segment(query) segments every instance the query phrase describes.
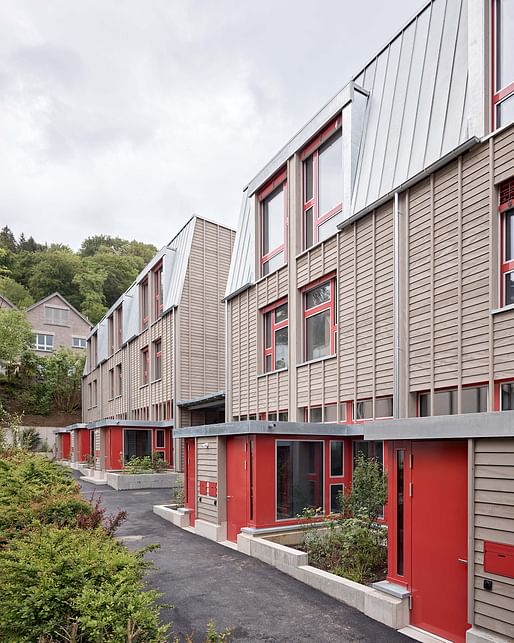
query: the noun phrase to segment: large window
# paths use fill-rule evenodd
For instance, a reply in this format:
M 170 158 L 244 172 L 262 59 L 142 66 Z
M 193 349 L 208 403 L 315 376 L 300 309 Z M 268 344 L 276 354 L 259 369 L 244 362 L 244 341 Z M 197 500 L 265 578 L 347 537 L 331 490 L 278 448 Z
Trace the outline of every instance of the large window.
M 115 348 L 118 349 L 122 347 L 123 341 L 123 308 L 122 304 L 115 310 L 116 322 L 116 335 Z
M 461 405 L 461 413 L 478 413 L 487 411 L 487 386 L 471 386 L 462 388 Z M 458 401 L 457 397 L 458 393 L 457 389 L 449 389 L 434 392 L 434 405 L 433 416 L 458 414 Z M 430 393 L 426 393 L 420 393 L 418 397 L 418 411 L 420 417 L 431 416 L 431 400 Z
M 286 257 L 287 204 L 286 199 L 286 172 L 284 171 L 261 190 L 258 196 L 260 207 L 261 235 L 261 275 L 265 276 L 285 263 Z
M 304 294 L 305 346 L 305 360 L 309 361 L 335 354 L 336 348 L 336 334 L 335 279 L 331 279 L 313 288 L 306 290 Z
M 161 379 L 162 375 L 162 346 L 161 339 L 157 339 L 153 344 L 153 364 L 154 368 L 153 379 L 157 380 Z
M 144 457 L 152 455 L 152 432 L 149 430 L 133 430 L 129 429 L 124 431 L 124 460 L 126 464 L 132 457 Z
M 264 361 L 263 368 L 265 373 L 280 369 L 287 368 L 288 364 L 288 302 L 280 302 L 265 310 L 263 315 L 264 331 Z
M 35 335 L 35 348 L 37 351 L 48 352 L 52 352 L 54 347 L 54 336 L 47 334 L 39 334 L 39 333 Z
M 354 404 L 354 420 L 360 420 L 390 418 L 393 416 L 393 398 L 391 397 L 375 398 L 375 410 L 373 414 L 373 400 L 369 399 L 356 401 Z
M 494 68 L 493 77 L 493 127 L 497 128 L 505 125 L 514 120 L 514 2 L 510 0 L 493 0 L 493 22 L 494 26 L 493 49 Z
M 147 385 L 149 382 L 149 350 L 148 345 L 141 350 L 141 385 Z
M 149 319 L 149 294 L 148 277 L 140 284 L 140 307 L 141 325 L 141 329 L 145 329 L 148 327 Z
M 153 270 L 154 303 L 154 319 L 158 319 L 161 315 L 163 310 L 163 298 L 162 285 L 162 281 L 163 267 L 161 261 L 158 266 Z
M 514 304 L 514 178 L 500 186 L 500 216 L 501 228 L 500 271 L 501 275 L 500 294 L 500 304 L 502 307 Z
M 341 119 L 339 118 L 317 137 L 302 153 L 303 165 L 303 200 L 304 230 L 304 247 L 308 248 L 315 244 L 328 238 L 337 231 L 337 223 L 335 217 L 342 210 L 343 192 L 343 165 L 341 131 Z
M 276 454 L 277 470 L 276 474 L 277 494 L 277 520 L 292 519 L 303 512 L 305 508 L 324 508 L 323 495 L 324 477 L 323 454 L 323 441 L 284 441 L 278 440 L 276 444 Z

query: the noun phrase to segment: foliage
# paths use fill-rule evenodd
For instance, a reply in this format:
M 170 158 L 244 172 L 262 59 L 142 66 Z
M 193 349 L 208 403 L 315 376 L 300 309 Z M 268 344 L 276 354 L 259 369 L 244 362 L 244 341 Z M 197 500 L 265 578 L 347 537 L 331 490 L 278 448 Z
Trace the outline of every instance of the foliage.
M 70 349 L 62 347 L 46 359 L 45 357 L 43 377 L 50 391 L 52 401 L 52 405 L 56 410 L 71 413 L 80 408 L 81 398 L 81 381 L 85 360 L 85 355 L 79 355 Z
M 182 477 L 177 477 L 176 480 L 175 485 L 172 489 L 171 500 L 172 498 L 172 503 L 180 507 L 184 506 L 185 499 L 184 482 Z
M 353 475 L 352 487 L 349 493 L 341 494 L 340 501 L 344 512 L 340 515 L 333 514 L 327 517 L 328 527 L 309 529 L 305 535 L 303 548 L 309 555 L 309 562 L 314 566 L 361 583 L 382 579 L 387 569 L 387 528 L 377 523 L 376 519 L 380 516 L 387 501 L 387 478 L 380 463 L 374 459 L 367 459 L 359 453 Z M 310 521 L 317 515 L 307 508 L 301 516 Z
M 48 250 L 43 253 L 39 253 L 38 261 L 35 270 L 29 280 L 29 288 L 31 293 L 35 299 L 37 301 L 54 292 L 58 292 L 70 302 L 74 306 L 79 307 L 81 303 L 79 295 L 73 283 L 74 277 L 78 270 L 80 261 L 70 248 L 60 248 L 53 250 Z
M 154 591 L 145 591 L 143 577 L 150 564 L 143 560 L 143 553 L 131 554 L 101 529 L 83 531 L 46 526 L 29 533 L 0 552 L 0 584 L 2 588 L 2 600 L 0 604 L 0 638 L 8 643 L 32 642 L 43 636 L 52 636 L 71 625 L 76 625 L 77 640 L 119 643 L 127 641 L 127 629 L 131 632 L 131 640 L 148 643 L 165 641 L 165 627 L 160 626 L 155 602 L 159 595 Z
M 23 450 L 28 451 L 34 452 L 38 451 L 41 444 L 41 440 L 38 431 L 33 427 L 21 427 L 18 437 L 17 444 L 12 446 L 16 446 Z
M 382 515 L 383 508 L 387 502 L 388 493 L 387 484 L 387 477 L 380 462 L 373 458 L 368 459 L 360 452 L 357 457 L 353 475 L 351 492 L 342 497 L 342 504 L 345 513 L 357 515 L 363 513 L 368 516 L 370 521 L 373 521 Z
M 13 368 L 19 361 L 23 354 L 31 347 L 33 340 L 33 335 L 32 330 L 23 313 L 14 309 L 12 310 L 0 310 L 0 361 L 4 362 L 7 366 L 9 373 L 12 373 Z
M 27 288 L 20 284 L 10 277 L 5 275 L 0 277 L 0 293 L 9 299 L 13 305 L 21 309 L 24 309 L 35 303 Z
M 82 298 L 82 313 L 95 325 L 103 316 L 107 310 L 103 289 L 107 276 L 107 271 L 96 266 L 93 259 L 85 258 L 82 263 L 73 281 L 77 287 Z
M 152 457 L 148 456 L 138 457 L 133 455 L 125 464 L 125 472 L 131 474 L 139 474 L 161 472 L 168 468 L 168 463 L 161 457 L 155 453 L 154 453 Z

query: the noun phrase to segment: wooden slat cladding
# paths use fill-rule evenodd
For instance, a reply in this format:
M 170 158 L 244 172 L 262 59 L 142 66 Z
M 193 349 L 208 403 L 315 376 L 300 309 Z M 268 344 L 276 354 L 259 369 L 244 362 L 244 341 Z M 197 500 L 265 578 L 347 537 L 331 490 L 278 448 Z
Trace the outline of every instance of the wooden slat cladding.
M 337 361 L 335 357 L 329 359 L 308 363 L 301 366 L 297 369 L 297 376 L 298 406 L 305 407 L 311 405 L 320 405 L 328 403 L 335 403 L 338 401 L 337 390 Z
M 491 541 L 505 544 L 514 545 L 514 438 L 504 439 L 484 439 L 475 441 L 474 460 L 474 603 L 475 624 L 485 627 L 499 635 L 512 634 L 514 622 L 514 579 L 484 571 L 484 541 Z M 493 580 L 492 591 L 484 591 L 484 578 Z
M 230 322 L 229 331 L 231 335 L 231 353 L 229 357 L 231 361 L 231 372 L 232 376 L 231 397 L 232 403 L 231 416 L 246 415 L 250 413 L 257 413 L 257 370 L 258 366 L 257 345 L 257 289 L 253 286 L 229 302 L 229 318 Z
M 217 524 L 218 520 L 217 498 L 210 496 L 207 488 L 207 494 L 200 494 L 200 482 L 218 482 L 218 441 L 217 437 L 205 437 L 198 442 L 197 453 L 197 491 L 198 495 L 197 510 L 197 518 Z
M 261 308 L 271 304 L 281 298 L 287 296 L 288 292 L 288 279 L 287 266 L 284 267 L 271 274 L 270 276 L 258 282 L 257 287 L 257 295 L 258 307 Z
M 335 236 L 325 242 L 315 246 L 314 248 L 303 254 L 297 260 L 297 285 L 300 288 L 321 277 L 337 269 L 337 239 Z
M 225 386 L 224 308 L 223 297 L 226 285 L 234 236 L 233 232 L 205 220 L 198 219 L 196 223 L 180 306 L 180 381 L 177 399 L 188 399 L 223 390 Z

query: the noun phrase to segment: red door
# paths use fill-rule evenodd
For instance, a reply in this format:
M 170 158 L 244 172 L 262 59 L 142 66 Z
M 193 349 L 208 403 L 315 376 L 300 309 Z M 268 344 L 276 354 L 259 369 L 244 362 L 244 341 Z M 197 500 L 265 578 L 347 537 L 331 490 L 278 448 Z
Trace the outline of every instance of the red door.
M 193 526 L 195 520 L 196 498 L 196 462 L 195 453 L 196 443 L 195 439 L 186 439 L 185 443 L 186 461 L 186 497 L 185 506 L 191 510 L 190 519 L 190 525 Z
M 227 501 L 227 539 L 234 542 L 237 542 L 237 535 L 240 531 L 241 527 L 247 526 L 248 522 L 247 465 L 246 467 L 247 445 L 247 437 L 231 437 L 227 439 L 226 463 Z
M 411 552 L 412 556 L 411 579 L 412 607 L 411 624 L 458 643 L 465 641 L 465 632 L 468 627 L 467 620 L 467 529 L 468 495 L 467 443 L 463 441 L 412 441 L 411 498 L 412 521 L 411 526 Z

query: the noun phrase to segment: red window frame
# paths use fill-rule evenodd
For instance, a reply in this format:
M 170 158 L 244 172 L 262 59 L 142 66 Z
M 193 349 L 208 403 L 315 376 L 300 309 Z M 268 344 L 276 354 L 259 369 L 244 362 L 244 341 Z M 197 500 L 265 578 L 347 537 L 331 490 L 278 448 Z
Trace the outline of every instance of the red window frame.
M 271 373 L 282 369 L 275 369 L 275 355 L 276 351 L 275 336 L 276 331 L 283 329 L 288 327 L 289 319 L 289 307 L 288 310 L 288 316 L 286 320 L 276 323 L 275 318 L 275 313 L 276 309 L 288 303 L 287 297 L 285 297 L 267 307 L 262 310 L 263 328 L 263 373 Z M 267 315 L 271 315 L 271 347 L 266 347 L 266 319 Z M 271 358 L 271 370 L 266 370 L 266 359 L 269 355 Z M 288 368 L 288 362 L 285 368 Z
M 260 236 L 260 272 L 261 276 L 265 276 L 264 269 L 265 264 L 282 252 L 284 252 L 284 265 L 287 261 L 287 242 L 286 244 L 287 234 L 288 219 L 287 210 L 287 170 L 283 169 L 260 190 L 257 197 L 259 204 Z M 264 242 L 264 203 L 269 196 L 280 187 L 282 188 L 283 196 L 283 224 L 284 232 L 282 244 L 270 250 L 265 254 L 263 246 Z
M 108 339 L 109 351 L 109 355 L 113 354 L 115 349 L 114 332 L 114 315 L 111 315 L 108 319 Z
M 514 79 L 509 83 L 500 88 L 496 87 L 497 78 L 498 50 L 499 40 L 497 30 L 498 4 L 502 0 L 492 0 L 491 5 L 492 26 L 491 43 L 492 48 L 491 53 L 493 63 L 491 67 L 492 97 L 492 130 L 496 129 L 497 117 L 497 107 L 499 103 L 511 96 L 514 92 Z
M 336 355 L 336 339 L 337 329 L 336 308 L 335 304 L 336 300 L 336 277 L 334 272 L 329 275 L 321 278 L 305 286 L 301 289 L 303 294 L 304 340 L 304 361 L 315 361 L 307 359 L 307 343 L 306 320 L 310 317 L 314 316 L 326 310 L 330 310 L 330 354 L 324 357 L 330 357 Z M 307 294 L 311 291 L 330 282 L 330 298 L 328 301 L 308 309 L 306 308 Z
M 120 396 L 122 395 L 122 385 L 123 381 L 122 376 L 122 366 L 123 365 L 119 364 L 116 366 L 116 370 L 117 378 L 116 376 L 117 384 L 117 395 Z
M 301 153 L 300 157 L 303 163 L 302 172 L 303 179 L 302 184 L 303 218 L 303 246 L 305 250 L 315 245 L 319 242 L 319 227 L 342 210 L 343 202 L 337 205 L 327 212 L 319 214 L 319 179 L 318 170 L 319 148 L 341 129 L 342 123 L 342 117 L 338 116 L 311 141 L 308 145 Z M 313 191 L 312 198 L 307 200 L 305 196 L 306 180 L 306 165 L 305 161 L 312 156 L 313 162 Z M 313 224 L 312 245 L 307 247 L 307 233 L 306 212 L 312 208 L 313 212 Z
M 141 312 L 141 326 L 142 330 L 147 329 L 149 321 L 148 298 L 148 290 L 149 286 L 148 281 L 148 276 L 140 284 L 140 290 Z
M 154 318 L 157 319 L 162 315 L 163 308 L 162 293 L 162 278 L 163 266 L 161 261 L 153 270 L 154 297 Z
M 147 385 L 149 382 L 149 350 L 148 345 L 141 350 L 141 365 L 142 385 Z
M 157 339 L 159 340 L 154 341 L 153 345 L 154 349 L 154 380 L 162 379 L 162 362 L 161 358 L 162 354 L 162 339 Z M 160 371 L 157 376 L 157 370 Z M 157 369 L 157 365 L 160 367 Z
M 514 178 L 500 185 L 499 196 L 500 233 L 500 307 L 507 305 L 505 295 L 505 285 L 506 275 L 514 271 L 514 254 L 510 261 L 506 259 L 506 235 L 507 219 L 510 217 L 514 226 Z
M 115 396 L 115 381 L 114 368 L 109 369 L 109 399 L 113 399 Z

